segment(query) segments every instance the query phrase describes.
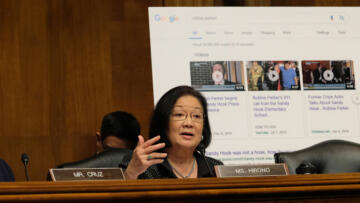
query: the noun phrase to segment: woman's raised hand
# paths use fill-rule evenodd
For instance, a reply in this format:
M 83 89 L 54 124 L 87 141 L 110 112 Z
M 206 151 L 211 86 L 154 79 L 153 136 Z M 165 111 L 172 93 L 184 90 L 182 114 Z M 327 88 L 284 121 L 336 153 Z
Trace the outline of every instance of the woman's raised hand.
M 139 139 L 138 143 L 136 147 L 133 152 L 131 160 L 125 172 L 125 178 L 128 179 L 137 179 L 138 175 L 142 174 L 146 169 L 152 165 L 162 163 L 168 154 L 166 153 L 153 152 L 165 147 L 165 143 L 163 143 L 153 144 L 160 140 L 160 136 L 157 136 L 153 138 L 146 141 L 145 142 L 143 136 L 139 135 L 138 137 Z

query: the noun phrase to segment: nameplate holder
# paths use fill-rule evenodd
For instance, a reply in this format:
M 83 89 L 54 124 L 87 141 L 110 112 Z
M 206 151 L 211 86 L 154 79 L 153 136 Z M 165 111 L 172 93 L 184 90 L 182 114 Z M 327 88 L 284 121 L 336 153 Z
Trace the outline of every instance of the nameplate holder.
M 49 169 L 50 174 L 53 181 L 79 181 L 92 180 L 90 181 L 97 180 L 124 180 L 124 174 L 122 169 L 120 168 L 58 168 L 54 169 Z
M 220 178 L 231 177 L 243 177 L 264 176 L 284 176 L 289 175 L 288 169 L 286 165 L 287 164 L 282 163 L 280 164 L 264 164 L 234 165 L 230 165 L 222 166 L 224 165 L 215 166 L 215 168 L 216 176 Z

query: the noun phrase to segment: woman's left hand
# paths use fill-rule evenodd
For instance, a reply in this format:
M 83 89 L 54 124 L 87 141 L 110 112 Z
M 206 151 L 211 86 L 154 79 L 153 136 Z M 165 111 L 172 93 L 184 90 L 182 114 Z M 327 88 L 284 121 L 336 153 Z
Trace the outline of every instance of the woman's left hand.
M 139 134 L 139 140 L 137 145 L 133 152 L 131 160 L 125 172 L 125 178 L 128 179 L 135 179 L 149 167 L 152 165 L 162 163 L 166 157 L 168 153 L 163 153 L 153 152 L 165 147 L 165 143 L 162 143 L 154 144 L 160 140 L 160 136 L 157 136 L 153 138 L 148 140 L 145 142 L 143 137 Z

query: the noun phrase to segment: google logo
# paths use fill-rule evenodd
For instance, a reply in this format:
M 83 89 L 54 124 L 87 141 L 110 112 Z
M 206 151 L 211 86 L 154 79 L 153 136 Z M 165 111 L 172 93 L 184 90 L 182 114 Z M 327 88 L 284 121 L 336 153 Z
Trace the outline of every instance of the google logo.
M 179 21 L 179 17 L 177 16 L 161 16 L 158 14 L 157 13 L 154 17 L 154 19 L 155 21 L 168 22 L 172 23 L 178 21 Z

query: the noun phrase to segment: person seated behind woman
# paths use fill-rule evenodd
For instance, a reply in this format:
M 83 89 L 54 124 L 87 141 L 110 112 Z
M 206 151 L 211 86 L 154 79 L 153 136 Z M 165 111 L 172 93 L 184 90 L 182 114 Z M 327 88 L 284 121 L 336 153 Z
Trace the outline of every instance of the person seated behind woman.
M 127 163 L 120 164 L 120 166 L 127 166 L 125 173 L 126 179 L 168 178 L 189 178 L 210 177 L 215 176 L 214 165 L 224 165 L 221 161 L 208 157 L 203 156 L 201 152 L 211 143 L 211 133 L 209 121 L 207 115 L 207 103 L 205 98 L 198 92 L 191 87 L 185 86 L 180 86 L 172 89 L 163 95 L 157 104 L 153 113 L 150 125 L 150 133 L 149 140 L 145 141 L 140 134 L 139 141 L 132 155 L 131 160 Z
M 92 156 L 82 160 L 59 164 L 56 168 L 96 168 L 117 167 L 122 160 L 129 155 L 136 146 L 138 141 L 138 136 L 140 133 L 140 125 L 136 118 L 131 114 L 126 112 L 120 111 L 116 111 L 108 113 L 104 116 L 102 122 L 100 132 L 96 133 L 97 142 L 96 140 L 97 152 Z M 51 180 L 50 173 L 46 179 Z
M 140 125 L 136 118 L 131 114 L 126 112 L 120 111 L 116 111 L 108 113 L 104 116 L 102 122 L 100 132 L 96 132 L 96 136 L 97 140 L 96 142 L 97 150 L 97 154 L 107 149 L 133 149 L 136 147 L 138 140 L 138 136 L 140 133 Z

